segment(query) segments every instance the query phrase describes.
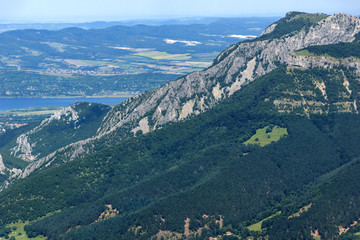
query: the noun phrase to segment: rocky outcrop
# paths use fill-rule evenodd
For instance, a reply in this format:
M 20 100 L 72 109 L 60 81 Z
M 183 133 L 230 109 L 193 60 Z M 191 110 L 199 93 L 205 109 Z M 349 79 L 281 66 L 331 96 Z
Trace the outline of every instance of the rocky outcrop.
M 26 134 L 22 134 L 17 138 L 16 143 L 17 144 L 12 150 L 12 155 L 20 158 L 26 161 L 32 161 L 36 159 L 36 156 L 32 155 L 32 152 L 34 145 L 37 143 L 31 144 L 29 142 L 28 134 L 30 134 L 32 133 L 28 133 Z
M 341 66 L 349 68 L 352 68 L 356 70 L 357 74 L 360 74 L 360 59 L 354 57 L 344 58 L 340 59 L 331 57 L 327 55 L 319 56 L 315 56 L 307 55 L 309 56 L 300 55 L 296 53 L 290 53 L 284 57 L 283 62 L 291 66 L 297 67 L 308 68 L 315 67 L 326 68 L 330 68 L 337 67 Z
M 256 40 L 240 43 L 233 46 L 218 56 L 213 66 L 203 71 L 190 74 L 176 81 L 171 82 L 156 90 L 145 95 L 141 101 L 134 107 L 133 101 L 128 101 L 124 103 L 122 108 L 113 110 L 104 122 L 98 132 L 100 134 L 106 134 L 124 125 L 125 123 L 132 122 L 136 125 L 139 120 L 147 116 L 155 123 L 149 128 L 154 129 L 166 123 L 180 120 L 184 118 L 183 110 L 186 109 L 186 116 L 198 114 L 212 107 L 219 101 L 228 97 L 241 88 L 246 83 L 273 70 L 276 66 L 274 60 L 284 61 L 288 59 L 288 54 L 294 51 L 313 45 L 322 45 L 333 44 L 341 42 L 349 42 L 353 40 L 355 35 L 360 32 L 360 18 L 345 14 L 335 14 L 319 22 L 307 30 L 303 30 L 295 34 L 290 34 L 279 38 L 267 40 Z M 277 26 L 273 24 L 263 32 L 270 33 Z M 132 109 L 132 111 L 120 111 L 124 109 Z
M 223 52 L 216 58 L 213 65 L 207 69 L 199 72 L 194 72 L 175 81 L 170 82 L 155 90 L 132 98 L 119 105 L 109 112 L 94 137 L 71 144 L 28 166 L 24 171 L 23 178 L 37 168 L 51 162 L 54 156 L 61 153 L 66 161 L 73 159 L 80 154 L 91 152 L 94 142 L 105 137 L 111 142 L 112 137 L 118 139 L 124 137 L 113 133 L 120 129 L 135 134 L 140 130 L 144 133 L 157 129 L 167 123 L 182 120 L 205 111 L 242 88 L 242 86 L 271 71 L 277 67 L 276 61 L 290 62 L 289 53 L 313 45 L 320 45 L 335 44 L 341 42 L 349 42 L 354 40 L 356 34 L 360 33 L 360 18 L 345 14 L 336 14 L 327 17 L 310 27 L 275 38 L 260 38 L 236 44 Z M 278 22 L 269 26 L 261 36 L 269 34 L 275 30 Z
M 4 174 L 4 172 L 6 169 L 6 168 L 3 162 L 2 156 L 0 153 L 0 174 Z
M 75 129 L 78 128 L 77 123 L 79 118 L 78 114 L 72 106 L 70 106 L 61 109 L 50 117 L 43 120 L 39 125 L 27 132 L 19 136 L 16 141 L 16 146 L 11 149 L 11 153 L 14 157 L 18 157 L 26 161 L 33 161 L 37 159 L 37 155 L 33 155 L 33 149 L 36 145 L 42 141 L 46 141 L 46 139 L 41 139 L 34 137 L 33 141 L 30 137 L 43 130 L 47 126 L 48 126 L 55 121 L 60 121 L 60 120 L 64 121 L 68 124 L 73 124 Z
M 277 23 L 274 23 L 272 24 L 265 29 L 260 36 L 261 36 L 272 33 L 276 27 L 277 25 Z

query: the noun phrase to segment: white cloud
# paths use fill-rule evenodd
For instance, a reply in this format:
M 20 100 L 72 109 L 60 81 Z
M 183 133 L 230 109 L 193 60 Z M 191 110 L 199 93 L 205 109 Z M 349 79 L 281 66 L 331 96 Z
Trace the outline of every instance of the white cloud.
M 244 39 L 248 39 L 255 38 L 258 36 L 252 35 L 241 35 L 231 34 L 233 35 L 228 35 L 227 37 L 235 38 Z
M 164 39 L 164 41 L 168 44 L 172 44 L 177 43 L 177 42 L 186 44 L 186 46 L 195 46 L 203 43 L 196 41 L 190 41 L 180 40 Z

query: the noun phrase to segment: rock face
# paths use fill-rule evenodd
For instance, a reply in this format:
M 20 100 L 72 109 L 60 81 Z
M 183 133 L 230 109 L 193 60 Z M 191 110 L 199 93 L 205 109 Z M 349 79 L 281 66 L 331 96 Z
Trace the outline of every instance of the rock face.
M 15 146 L 11 150 L 11 155 L 22 159 L 29 162 L 32 162 L 46 156 L 56 150 L 76 141 L 89 138 L 95 135 L 96 131 L 104 117 L 112 108 L 104 104 L 90 103 L 85 103 L 83 102 L 74 104 L 68 107 L 63 108 L 50 117 L 42 121 L 39 125 L 17 137 Z
M 38 126 L 31 130 L 19 136 L 16 141 L 16 146 L 12 150 L 11 154 L 15 157 L 18 157 L 24 160 L 29 162 L 33 161 L 38 158 L 32 154 L 34 148 L 37 144 L 41 144 L 44 139 L 37 139 L 33 141 L 28 140 L 48 126 L 56 121 L 64 121 L 68 124 L 73 124 L 75 130 L 78 126 L 77 125 L 79 118 L 78 114 L 71 105 L 68 107 L 63 108 L 50 117 L 42 121 Z
M 355 35 L 359 33 L 360 29 L 360 19 L 356 17 L 345 14 L 335 14 L 322 20 L 307 30 L 301 30 L 295 34 L 293 33 L 278 38 L 266 40 L 256 39 L 252 41 L 240 43 L 229 48 L 218 56 L 213 66 L 201 72 L 195 72 L 177 80 L 169 83 L 158 89 L 132 100 L 125 102 L 121 107 L 113 109 L 109 114 L 98 131 L 100 135 L 109 133 L 127 123 L 134 123 L 134 129 L 138 128 L 137 123 L 146 117 L 153 123 L 149 127 L 153 130 L 168 122 L 181 120 L 193 114 L 198 114 L 212 107 L 219 101 L 230 96 L 244 84 L 271 71 L 276 67 L 274 59 L 282 61 L 289 60 L 288 56 L 290 52 L 314 45 L 320 45 L 335 44 L 341 42 L 349 42 L 353 40 Z M 270 34 L 275 29 L 277 24 L 272 24 L 266 29 L 262 35 Z
M 341 42 L 351 42 L 360 31 L 360 18 L 345 14 L 336 14 L 331 16 L 323 17 L 307 28 L 290 30 L 279 37 L 270 37 L 280 25 L 282 20 L 269 26 L 259 38 L 249 41 L 241 42 L 230 47 L 219 55 L 215 60 L 213 65 L 207 69 L 199 72 L 194 72 L 175 81 L 170 82 L 155 90 L 132 98 L 115 107 L 107 114 L 94 137 L 68 145 L 29 165 L 23 172 L 22 177 L 26 176 L 38 167 L 51 163 L 56 155 L 63 154 L 63 160 L 68 161 L 84 153 L 89 153 L 97 140 L 107 138 L 110 143 L 112 138 L 124 138 L 118 132 L 127 132 L 132 136 L 141 130 L 143 134 L 155 130 L 167 123 L 182 120 L 205 111 L 224 99 L 230 96 L 244 85 L 273 70 L 277 67 L 276 62 L 293 62 L 298 60 L 289 56 L 293 51 L 314 45 L 320 45 L 335 44 Z M 284 21 L 290 22 L 300 18 L 312 18 L 310 14 L 288 14 Z M 31 156 L 31 147 L 27 143 L 25 136 L 20 141 L 23 150 L 19 149 L 16 153 L 21 152 L 26 155 L 29 151 Z M 71 113 L 75 118 L 76 114 Z
M 358 75 L 359 73 L 360 75 L 360 60 L 357 58 L 351 57 L 347 58 L 339 59 L 324 55 L 325 56 L 302 56 L 295 53 L 291 53 L 286 56 L 285 56 L 283 60 L 286 64 L 291 65 L 297 67 L 308 68 L 312 67 L 329 68 L 343 66 L 355 69 Z
M 0 174 L 4 174 L 4 171 L 6 168 L 3 162 L 2 156 L 0 153 Z
M 31 145 L 29 142 L 29 138 L 28 135 L 32 133 L 21 134 L 17 139 L 16 142 L 17 145 L 12 149 L 12 155 L 16 157 L 22 158 L 24 160 L 28 161 L 32 161 L 36 159 L 36 156 L 33 156 L 32 153 L 32 147 L 36 145 L 35 143 Z

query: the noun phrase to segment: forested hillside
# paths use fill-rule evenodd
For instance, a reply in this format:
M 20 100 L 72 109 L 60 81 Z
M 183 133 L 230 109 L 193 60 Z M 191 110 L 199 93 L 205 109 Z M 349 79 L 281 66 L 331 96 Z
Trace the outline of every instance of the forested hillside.
M 75 145 L 81 154 L 66 147 L 38 161 L 33 161 L 23 172 L 27 177 L 14 180 L 8 188 L 0 193 L 0 235 L 13 234 L 9 224 L 19 221 L 24 222 L 27 236 L 34 237 L 42 235 L 50 239 L 207 239 L 214 236 L 220 239 L 354 239 L 358 238 L 360 212 L 359 179 L 357 173 L 360 167 L 360 117 L 358 112 L 360 88 L 359 79 L 358 43 L 359 19 L 342 14 L 330 16 L 293 12 L 267 29 L 260 39 L 238 44 L 220 54 L 212 67 L 202 72 L 192 74 L 155 90 L 129 100 L 108 112 L 105 108 L 95 137 L 86 140 L 84 145 Z M 315 42 L 314 33 L 324 36 L 321 41 L 332 44 L 311 48 L 301 40 Z M 348 24 L 347 35 L 341 34 L 341 28 L 333 30 L 332 35 L 325 35 L 334 22 L 340 26 Z M 250 46 L 262 47 L 260 52 L 242 52 Z M 283 51 L 279 53 L 265 44 L 275 44 Z M 206 109 L 200 109 L 201 97 L 208 104 Z M 182 117 L 160 121 L 172 114 Z M 245 54 L 251 54 L 247 60 L 238 64 Z M 347 55 L 337 56 L 343 46 Z M 294 39 L 302 43 L 295 47 Z M 344 38 L 349 43 L 339 43 Z M 316 53 L 321 48 L 321 54 Z
M 42 234 L 52 238 L 79 239 L 120 239 L 138 238 L 145 239 L 159 235 L 179 234 L 203 238 L 223 234 L 225 230 L 244 236 L 258 234 L 249 231 L 245 228 L 281 210 L 274 224 L 261 234 L 280 234 L 276 227 L 284 225 L 277 223 L 285 216 L 289 216 L 311 200 L 314 192 L 316 196 L 323 191 L 326 198 L 326 185 L 321 184 L 336 174 L 339 167 L 344 166 L 340 173 L 357 163 L 359 134 L 353 131 L 360 118 L 350 113 L 330 113 L 326 115 L 312 115 L 309 119 L 302 110 L 288 114 L 280 113 L 273 103 L 284 92 L 309 90 L 306 80 L 296 81 L 300 70 L 290 71 L 284 66 L 250 84 L 212 110 L 190 120 L 170 125 L 158 131 L 127 140 L 90 156 L 56 167 L 45 170 L 33 175 L 1 194 L 1 212 L 3 224 L 19 220 L 33 220 L 52 212 L 49 217 L 34 222 L 25 228 L 30 236 Z M 260 128 L 269 127 L 268 136 L 275 126 L 286 128 L 288 133 L 277 141 L 263 147 L 243 144 Z M 320 190 L 313 190 L 305 197 L 300 194 L 308 184 L 320 184 Z M 335 223 L 321 222 L 323 228 L 329 228 L 348 220 L 338 219 Z M 329 106 L 338 104 L 332 98 L 341 95 L 340 91 L 328 96 Z M 107 220 L 98 220 L 102 213 L 110 212 L 114 214 Z M 312 71 L 302 73 L 303 79 L 311 78 Z M 187 220 L 190 224 L 188 233 L 183 232 Z M 336 73 L 331 70 L 321 70 L 326 72 L 336 78 Z M 311 231 L 304 227 L 303 232 L 308 236 Z M 202 228 L 201 236 L 195 232 Z M 321 92 L 315 92 L 321 99 Z M 265 222 L 265 227 L 271 223 Z

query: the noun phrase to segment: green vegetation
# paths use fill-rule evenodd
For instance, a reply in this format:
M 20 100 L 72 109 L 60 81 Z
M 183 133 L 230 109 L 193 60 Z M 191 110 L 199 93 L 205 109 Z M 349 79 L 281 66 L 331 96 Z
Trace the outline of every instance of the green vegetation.
M 333 113 L 322 115 L 313 114 L 308 117 L 295 109 L 293 114 L 279 113 L 273 101 L 284 96 L 293 96 L 295 91 L 310 91 L 307 79 L 318 74 L 308 71 L 302 71 L 303 79 L 298 71 L 287 71 L 285 67 L 281 67 L 249 84 L 213 109 L 187 121 L 170 124 L 157 131 L 124 140 L 110 146 L 105 140 L 97 144 L 98 152 L 62 165 L 55 165 L 36 173 L 0 194 L 0 211 L 2 226 L 18 220 L 31 221 L 56 210 L 62 211 L 25 226 L 28 236 L 44 235 L 50 238 L 81 239 L 112 237 L 118 239 L 150 239 L 159 229 L 180 233 L 184 231 L 184 219 L 190 218 L 190 228 L 193 232 L 207 224 L 210 228 L 203 232 L 203 237 L 216 236 L 226 230 L 244 238 L 251 235 L 263 236 L 277 232 L 287 234 L 285 230 L 278 231 L 281 219 L 285 220 L 310 202 L 314 202 L 309 211 L 289 221 L 303 218 L 316 209 L 314 198 L 320 191 L 304 192 L 304 187 L 319 184 L 330 179 L 322 177 L 331 172 L 337 176 L 347 170 L 347 164 L 360 154 L 358 146 L 360 133 L 356 130 L 360 120 L 358 115 Z M 263 148 L 255 145 L 242 143 L 252 137 L 257 129 L 264 132 L 256 138 L 262 141 L 267 138 L 266 130 L 277 135 L 278 141 Z M 95 223 L 110 203 L 118 212 L 114 217 Z M 329 102 L 337 99 L 341 88 L 328 89 Z M 333 70 L 322 70 L 321 77 L 326 78 L 339 74 Z M 258 233 L 251 232 L 245 226 L 261 226 L 262 231 Z M 217 224 L 221 215 L 224 226 L 221 230 Z M 321 99 L 321 91 L 311 97 Z M 330 211 L 327 216 L 331 217 L 336 212 Z M 204 220 L 203 214 L 210 216 L 208 220 Z M 118 133 L 114 132 L 112 137 L 118 138 Z M 130 231 L 140 226 L 142 230 Z M 288 136 L 280 139 L 288 131 Z M 321 209 L 322 201 L 317 203 Z M 174 204 L 178 210 L 173 211 Z M 279 215 L 272 215 L 280 211 Z
M 26 233 L 24 229 L 25 224 L 29 224 L 29 222 L 15 222 L 17 223 L 12 223 L 5 226 L 12 230 L 11 231 L 8 235 L 8 236 L 11 240 L 11 236 L 12 237 L 17 240 L 44 240 L 48 238 L 41 236 L 37 236 L 34 238 L 30 238 Z
M 243 144 L 258 144 L 262 147 L 272 143 L 272 142 L 276 142 L 280 140 L 281 137 L 289 135 L 288 134 L 287 129 L 276 126 L 268 126 L 261 129 L 256 130 L 256 134 L 252 136 L 249 140 L 248 140 Z
M 49 116 L 59 110 L 59 107 L 31 107 L 29 108 L 19 109 L 3 111 L 0 111 L 0 119 L 4 122 L 5 122 L 28 123 L 44 119 L 44 118 Z
M 262 230 L 262 224 L 263 222 L 273 218 L 281 214 L 281 211 L 278 211 L 278 212 L 258 222 L 252 225 L 247 227 L 248 230 L 251 231 L 261 232 Z
M 278 38 L 283 38 L 294 35 L 300 31 L 304 30 L 308 31 L 310 27 L 316 24 L 327 17 L 329 16 L 325 14 L 309 14 L 302 12 L 290 12 L 283 18 L 272 24 L 277 24 L 273 31 L 267 34 L 262 35 L 252 40 L 247 40 L 251 42 L 253 41 L 257 41 L 270 40 Z M 221 57 L 214 60 L 215 64 L 219 62 L 232 53 L 240 43 L 232 45 L 220 54 Z
M 353 57 L 360 58 L 360 42 L 358 41 L 356 42 L 346 43 L 342 43 L 331 45 L 329 45 L 311 46 L 301 51 L 302 52 L 306 51 L 307 52 L 312 55 L 317 55 L 319 56 L 324 55 L 328 55 L 332 57 L 339 58 L 344 58 Z
M 5 128 L 3 129 L 10 130 L 10 126 L 14 124 L 27 124 L 41 121 L 47 117 L 51 116 L 54 113 L 60 108 L 56 107 L 32 107 L 30 108 L 4 111 L 0 111 L 0 124 L 0 128 Z M 11 125 L 9 126 L 5 126 L 4 122 L 5 123 L 9 123 L 6 125 Z
M 308 50 L 304 49 L 303 50 L 295 51 L 296 54 L 302 56 L 314 56 L 314 54 L 309 52 Z
M 285 239 L 298 238 L 309 239 L 311 238 L 310 234 L 311 232 L 308 226 L 318 230 L 321 238 L 330 239 L 338 236 L 339 232 L 339 226 L 346 228 L 350 227 L 350 231 L 339 238 L 340 239 L 357 239 L 358 236 L 354 235 L 359 231 L 359 226 L 354 224 L 358 219 L 360 213 L 356 206 L 359 204 L 359 195 L 358 191 L 359 185 L 359 180 L 358 173 L 360 164 L 358 163 L 353 165 L 319 186 L 314 187 L 310 189 L 308 194 L 313 198 L 314 203 L 308 211 L 303 213 L 298 217 L 289 219 L 284 216 L 280 217 L 272 222 L 269 232 L 270 237 L 274 239 Z
M 41 108 L 37 108 L 21 109 L 5 111 L 1 112 L 0 114 L 8 115 L 21 116 L 48 116 L 53 114 L 60 109 L 56 107 L 43 107 Z
M 112 108 L 103 104 L 81 102 L 72 105 L 72 110 L 73 108 L 79 118 L 73 119 L 75 116 L 69 112 L 65 113 L 58 119 L 53 119 L 47 122 L 35 131 L 31 132 L 26 135 L 38 144 L 32 146 L 32 154 L 40 158 L 49 154 L 58 149 L 76 141 L 77 141 L 91 137 L 95 134 L 105 116 Z M 23 160 L 20 160 L 14 157 L 10 157 L 9 149 L 16 145 L 16 140 L 19 132 L 24 133 L 34 128 L 34 125 L 38 126 L 40 122 L 37 122 L 21 128 L 7 131 L 6 133 L 0 135 L 0 153 L 5 156 L 4 161 L 7 166 L 21 166 L 23 169 Z M 17 153 L 22 155 L 22 152 Z
M 358 224 L 352 223 L 348 231 L 337 238 L 335 239 L 342 240 L 358 240 L 360 237 L 360 224 L 356 223 Z
M 191 59 L 191 55 L 190 57 L 189 54 L 170 54 L 165 52 L 153 51 L 149 51 L 145 52 L 142 52 L 134 54 L 137 55 L 142 56 L 158 60 L 186 60 Z
M 290 35 L 292 35 L 299 31 L 304 30 L 308 30 L 309 28 L 327 17 L 329 16 L 325 14 L 309 14 L 301 12 L 291 12 L 286 15 L 286 16 L 275 23 L 276 25 L 275 29 L 270 33 L 262 36 L 257 39 L 260 40 L 270 39 L 284 37 Z
M 43 235 L 51 239 L 150 239 L 159 233 L 182 234 L 187 227 L 190 235 L 202 228 L 201 239 L 222 235 L 228 231 L 234 234 L 223 239 L 312 239 L 315 231 L 324 239 L 355 239 L 359 230 L 359 225 L 354 223 L 360 217 L 360 157 L 360 118 L 356 111 L 360 90 L 358 77 L 352 69 L 337 67 L 330 69 L 313 68 L 302 70 L 292 69 L 280 64 L 277 69 L 249 84 L 205 113 L 184 121 L 169 124 L 156 131 L 134 137 L 123 134 L 132 128 L 131 123 L 94 143 L 94 153 L 66 162 L 69 155 L 63 152 L 56 155 L 49 167 L 36 172 L 0 193 L 0 224 L 2 233 L 9 234 L 8 223 L 33 221 L 23 227 L 29 237 Z M 282 31 L 291 34 L 312 24 L 325 16 L 307 17 L 295 12 L 287 14 L 287 21 L 294 23 L 288 30 L 279 22 L 275 35 Z M 60 122 L 58 126 L 50 126 L 48 133 L 60 128 L 65 133 L 55 133 L 67 141 L 86 134 L 68 129 Z M 0 137 L 0 146 L 8 140 L 14 141 L 16 134 Z M 339 236 L 339 226 L 351 229 L 343 236 Z M 85 128 L 88 133 L 97 127 L 89 123 Z M 53 136 L 45 134 L 45 138 L 57 143 Z M 346 79 L 349 83 L 347 90 L 344 84 Z M 106 213 L 113 214 L 107 218 L 103 217 Z M 301 212 L 304 206 L 312 206 Z M 87 113 L 95 111 L 84 108 Z M 299 54 L 310 54 L 305 51 Z M 323 90 L 319 84 L 325 85 Z

